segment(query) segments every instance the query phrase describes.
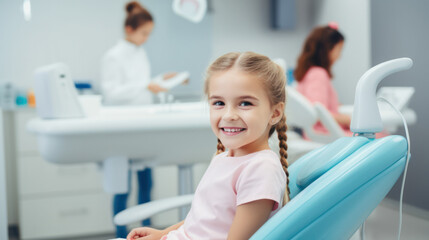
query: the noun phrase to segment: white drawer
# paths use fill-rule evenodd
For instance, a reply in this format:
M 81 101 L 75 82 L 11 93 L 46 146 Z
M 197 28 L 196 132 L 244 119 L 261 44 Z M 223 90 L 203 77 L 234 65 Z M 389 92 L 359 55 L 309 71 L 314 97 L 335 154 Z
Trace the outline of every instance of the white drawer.
M 15 138 L 16 148 L 18 153 L 27 152 L 34 152 L 38 151 L 38 147 L 35 135 L 27 131 L 27 123 L 29 120 L 37 117 L 36 111 L 33 109 L 24 109 L 20 110 L 16 110 L 14 115 L 15 117 L 15 132 L 16 140 Z
M 34 194 L 59 193 L 65 192 L 68 193 L 72 192 L 77 193 L 93 191 L 103 192 L 102 183 L 102 174 L 97 165 L 93 163 L 70 165 L 59 165 L 50 163 L 44 160 L 39 156 L 22 156 L 18 158 L 18 186 L 20 196 L 28 196 Z
M 20 235 L 22 239 L 39 239 L 67 237 L 106 233 L 114 233 L 114 226 L 112 221 L 111 198 L 106 194 L 87 194 L 75 196 L 57 197 L 34 199 L 20 199 Z

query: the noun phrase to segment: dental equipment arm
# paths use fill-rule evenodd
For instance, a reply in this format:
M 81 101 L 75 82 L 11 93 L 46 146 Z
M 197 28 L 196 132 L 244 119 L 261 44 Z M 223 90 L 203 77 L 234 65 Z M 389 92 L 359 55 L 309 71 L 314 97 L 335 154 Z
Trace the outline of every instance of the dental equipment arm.
M 354 107 L 353 115 L 350 128 L 353 133 L 360 134 L 366 134 L 373 135 L 378 132 L 381 132 L 383 128 L 382 122 L 376 99 L 376 89 L 379 83 L 387 76 L 400 71 L 410 69 L 414 62 L 409 58 L 399 58 L 379 64 L 368 70 L 360 79 L 357 85 L 356 89 Z

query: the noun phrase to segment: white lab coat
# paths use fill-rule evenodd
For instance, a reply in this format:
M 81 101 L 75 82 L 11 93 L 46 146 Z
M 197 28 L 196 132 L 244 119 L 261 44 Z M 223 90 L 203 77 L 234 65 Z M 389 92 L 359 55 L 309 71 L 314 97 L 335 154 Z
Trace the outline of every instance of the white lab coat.
M 121 40 L 105 54 L 102 60 L 101 73 L 101 90 L 103 97 L 103 103 L 107 105 L 131 105 L 148 104 L 152 103 L 152 94 L 147 88 L 147 87 L 151 80 L 150 64 L 146 53 L 143 48 L 124 39 Z

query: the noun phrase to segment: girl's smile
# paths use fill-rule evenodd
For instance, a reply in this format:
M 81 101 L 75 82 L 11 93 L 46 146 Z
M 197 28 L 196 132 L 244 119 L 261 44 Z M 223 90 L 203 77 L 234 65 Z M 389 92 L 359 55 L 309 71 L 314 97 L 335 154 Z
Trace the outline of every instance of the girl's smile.
M 269 128 L 279 120 L 273 122 L 273 118 L 279 118 L 282 112 L 271 106 L 268 96 L 261 80 L 255 77 L 234 68 L 227 71 L 218 73 L 212 76 L 209 85 L 210 118 L 212 129 L 215 134 L 229 151 L 230 156 L 240 156 L 265 149 L 269 149 L 268 142 Z
M 246 128 L 229 127 L 222 127 L 221 129 L 225 135 L 230 136 L 234 136 L 239 134 L 246 130 Z

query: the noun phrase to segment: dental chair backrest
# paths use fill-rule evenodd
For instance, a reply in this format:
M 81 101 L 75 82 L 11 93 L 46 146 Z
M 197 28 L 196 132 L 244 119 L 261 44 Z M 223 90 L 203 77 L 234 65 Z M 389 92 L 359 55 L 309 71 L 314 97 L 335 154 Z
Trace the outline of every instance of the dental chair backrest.
M 386 195 L 403 171 L 405 166 L 407 149 L 407 142 L 402 136 L 390 136 L 382 139 L 370 140 L 365 137 L 343 137 L 334 142 L 307 154 L 289 167 L 290 191 L 291 201 L 286 205 L 254 234 L 252 239 L 349 239 Z
M 390 136 L 380 139 L 374 139 L 375 133 L 383 129 L 381 120 L 375 97 L 375 91 L 379 82 L 388 75 L 395 72 L 408 69 L 412 66 L 412 60 L 407 58 L 393 60 L 377 65 L 366 72 L 359 81 L 356 90 L 355 107 L 352 120 L 351 129 L 358 136 L 350 137 L 343 137 L 331 143 L 313 151 L 302 157 L 289 167 L 290 193 L 291 201 L 286 205 L 254 234 L 251 239 L 349 239 L 387 194 L 404 170 L 407 161 L 408 143 L 402 136 Z
M 332 116 L 328 110 L 320 103 L 313 104 L 304 96 L 292 87 L 286 86 L 287 100 L 286 113 L 288 126 L 295 126 L 303 129 L 305 134 L 313 141 L 323 143 L 329 143 L 341 137 L 344 137 L 345 135 L 341 127 Z M 313 127 L 319 120 L 326 129 L 327 129 L 328 133 L 318 133 L 314 131 Z

